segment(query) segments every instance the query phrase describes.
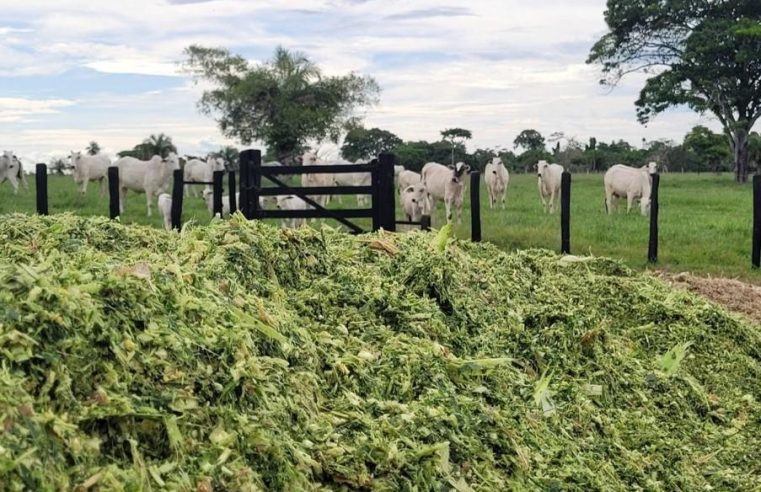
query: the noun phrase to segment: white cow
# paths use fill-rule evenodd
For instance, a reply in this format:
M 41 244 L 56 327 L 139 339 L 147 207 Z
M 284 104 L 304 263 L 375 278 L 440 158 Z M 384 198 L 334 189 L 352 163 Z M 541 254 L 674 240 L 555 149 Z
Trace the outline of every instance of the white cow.
M 72 176 L 75 183 L 80 184 L 80 193 L 85 194 L 89 181 L 100 181 L 100 191 L 101 197 L 105 195 L 107 188 L 107 178 L 108 168 L 111 164 L 110 158 L 102 154 L 90 155 L 84 155 L 80 152 L 71 151 L 70 157 L 73 168 Z
M 426 187 L 421 182 L 407 187 L 401 192 L 400 199 L 401 204 L 408 221 L 419 222 L 424 214 L 428 214 L 428 195 Z
M 115 165 L 119 168 L 120 210 L 123 214 L 124 208 L 124 203 L 128 190 L 146 194 L 147 208 L 147 215 L 151 217 L 151 203 L 154 197 L 161 193 L 166 193 L 171 182 L 173 171 L 179 168 L 179 158 L 172 152 L 167 158 L 163 159 L 155 154 L 150 161 L 144 161 L 131 157 L 123 157 L 116 161 Z
M 605 198 L 606 208 L 611 215 L 616 207 L 617 198 L 627 197 L 627 214 L 631 211 L 632 206 L 635 199 L 640 199 L 640 209 L 642 215 L 647 215 L 650 209 L 651 193 L 651 175 L 657 171 L 657 165 L 651 163 L 640 168 L 636 168 L 619 164 L 611 167 L 604 175 Z
M 184 181 L 207 182 L 212 182 L 214 171 L 224 171 L 224 163 L 221 159 L 209 156 L 205 162 L 199 159 L 191 159 L 186 163 L 183 171 Z M 185 190 L 188 195 L 193 196 L 199 196 L 198 190 L 196 185 L 185 185 Z M 211 185 L 205 185 L 203 191 L 211 190 Z
M 172 200 L 172 195 L 165 193 L 161 193 L 158 197 L 158 206 L 159 212 L 163 220 L 163 223 L 166 230 L 171 230 L 172 228 L 171 218 Z
M 23 167 L 20 161 L 13 153 L 12 151 L 4 151 L 2 155 L 0 155 L 0 185 L 6 180 L 9 181 L 13 189 L 14 194 L 18 194 L 19 180 L 28 191 L 28 184 L 24 173 L 23 172 Z
M 307 187 L 327 187 L 335 185 L 335 174 L 302 174 L 302 186 Z M 312 152 L 306 152 L 302 158 L 302 166 L 322 165 L 327 163 L 319 160 L 316 153 Z M 328 203 L 330 199 L 330 195 L 320 195 L 311 197 L 310 198 L 321 206 L 325 207 Z
M 436 199 L 444 202 L 446 209 L 447 222 L 451 223 L 453 218 L 452 211 L 452 207 L 456 209 L 458 224 L 462 221 L 461 216 L 465 184 L 464 181 L 464 175 L 470 171 L 470 167 L 461 162 L 449 167 L 433 162 L 429 162 L 423 168 L 421 174 L 422 182 L 429 194 L 429 210 L 435 210 Z
M 339 186 L 370 186 L 372 177 L 370 172 L 355 172 L 351 173 L 338 173 L 334 174 L 334 183 Z M 357 204 L 361 206 L 365 205 L 368 199 L 368 195 L 357 194 L 356 196 Z M 340 160 L 338 164 L 352 165 L 353 164 L 362 164 L 361 160 L 353 163 L 345 160 Z M 343 203 L 342 202 L 339 194 L 339 203 Z
M 502 207 L 504 210 L 507 190 L 509 182 L 509 174 L 500 157 L 495 157 L 485 166 L 484 178 L 489 196 L 490 207 L 494 208 L 499 198 L 501 198 Z
M 413 171 L 406 170 L 402 170 L 398 176 L 398 184 L 400 191 L 405 189 L 411 186 L 416 184 L 421 183 L 421 175 Z
M 310 205 L 301 198 L 293 195 L 277 195 L 277 208 L 281 210 L 308 210 L 312 208 Z M 305 223 L 305 219 L 297 218 L 293 218 L 291 219 L 283 219 L 282 223 L 284 227 L 297 228 L 301 226 Z
M 539 195 L 545 212 L 553 213 L 555 198 L 557 197 L 559 202 L 560 196 L 562 175 L 564 171 L 563 166 L 556 164 L 550 164 L 541 159 L 537 164 L 538 184 Z M 548 197 L 549 203 L 546 202 Z

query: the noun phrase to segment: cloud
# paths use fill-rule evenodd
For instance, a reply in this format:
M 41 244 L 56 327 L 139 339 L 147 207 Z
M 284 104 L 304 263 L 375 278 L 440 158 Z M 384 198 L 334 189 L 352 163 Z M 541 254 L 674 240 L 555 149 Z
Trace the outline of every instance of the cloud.
M 474 15 L 469 9 L 456 7 L 437 7 L 439 8 L 434 8 L 411 10 L 387 16 L 385 20 L 391 21 L 400 20 L 412 20 L 425 19 L 437 17 L 453 17 L 472 16 Z
M 74 101 L 58 99 L 35 100 L 23 98 L 16 98 L 0 97 L 0 123 L 9 123 L 22 121 L 32 116 L 59 113 L 61 109 L 74 105 Z

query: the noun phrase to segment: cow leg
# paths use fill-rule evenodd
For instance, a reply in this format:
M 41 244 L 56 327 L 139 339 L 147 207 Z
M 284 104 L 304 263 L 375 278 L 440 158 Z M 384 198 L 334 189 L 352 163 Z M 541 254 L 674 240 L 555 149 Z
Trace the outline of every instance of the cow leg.
M 452 218 L 451 201 L 447 200 L 445 200 L 445 210 L 447 223 L 451 223 L 452 222 Z
M 147 207 L 147 217 L 151 217 L 152 214 L 151 205 L 152 192 L 146 190 L 145 195 L 146 193 Z
M 462 224 L 462 215 L 463 201 L 461 197 L 459 200 L 456 200 L 455 204 L 457 216 L 457 220 L 458 224 Z
M 612 215 L 614 211 L 615 206 L 613 194 L 611 193 L 606 193 L 606 197 L 605 201 L 608 215 Z
M 503 211 L 506 207 L 506 196 L 507 190 L 505 189 L 502 193 L 501 199 L 502 207 Z
M 89 181 L 89 176 L 85 176 L 82 183 L 81 190 L 80 190 L 82 195 L 86 195 L 87 186 Z
M 627 196 L 627 203 L 628 201 L 627 210 L 627 214 L 631 211 L 634 200 L 634 196 L 632 193 L 628 193 Z
M 120 214 L 123 214 L 124 212 L 125 201 L 127 193 L 127 189 L 123 187 L 120 187 L 119 192 L 119 204 Z
M 102 197 L 106 195 L 107 189 L 107 181 L 105 177 L 101 177 L 99 181 L 100 181 L 100 196 Z
M 555 191 L 556 190 L 552 189 L 550 194 L 549 203 L 549 212 L 550 214 L 554 213 L 554 205 L 555 195 Z

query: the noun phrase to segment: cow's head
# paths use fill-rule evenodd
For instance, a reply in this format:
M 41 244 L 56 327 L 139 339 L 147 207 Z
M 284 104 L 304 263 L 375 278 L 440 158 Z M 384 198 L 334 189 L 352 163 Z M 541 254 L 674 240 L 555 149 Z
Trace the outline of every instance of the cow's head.
M 70 151 L 70 158 L 71 164 L 76 170 L 79 160 L 81 159 L 82 153 L 81 151 Z
M 452 177 L 452 183 L 458 183 L 461 181 L 464 174 L 470 171 L 470 166 L 469 166 L 462 162 L 457 162 L 454 166 L 450 165 L 449 167 L 453 170 Z
M 301 164 L 304 165 L 314 165 L 318 162 L 318 157 L 316 153 L 311 151 L 307 151 L 309 152 L 304 153 L 301 158 Z
M 504 166 L 503 162 L 500 157 L 493 157 L 490 162 L 491 165 L 495 167 Z M 492 172 L 496 175 L 497 174 L 497 170 L 493 168 Z
M 649 162 L 647 166 L 647 170 L 649 174 L 656 174 L 658 171 L 658 166 L 656 162 Z
M 176 153 L 170 152 L 166 158 L 162 159 L 162 162 L 167 165 L 173 170 L 177 170 L 180 169 L 180 165 L 179 158 Z
M 536 165 L 537 173 L 538 177 L 542 177 L 543 175 L 546 171 L 549 165 L 546 161 L 542 160 L 540 160 Z

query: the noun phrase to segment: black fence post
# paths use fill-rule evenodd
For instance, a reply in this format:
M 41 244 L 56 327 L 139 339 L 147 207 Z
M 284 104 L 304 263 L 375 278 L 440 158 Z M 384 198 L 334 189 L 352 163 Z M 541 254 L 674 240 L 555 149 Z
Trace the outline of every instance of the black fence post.
M 430 231 L 431 227 L 431 216 L 429 215 L 423 215 L 421 218 L 421 230 L 426 231 Z
M 43 163 L 38 163 L 36 166 L 36 195 L 37 213 L 40 215 L 48 215 L 49 212 L 48 207 L 47 177 L 47 166 Z
M 255 189 L 249 189 L 257 186 L 256 181 L 257 172 L 253 169 L 256 165 L 261 166 L 261 153 L 259 150 L 249 149 L 240 153 L 240 181 L 239 185 L 240 191 L 240 207 L 243 214 L 249 221 L 257 217 L 256 211 L 258 207 L 258 194 Z M 259 184 L 261 184 L 261 175 L 259 174 Z
M 656 173 L 652 175 L 651 194 L 650 225 L 648 256 L 648 261 L 651 263 L 657 263 L 658 257 L 658 231 L 659 209 L 659 191 L 660 175 Z
M 184 174 L 182 169 L 178 169 L 173 171 L 173 187 L 171 213 L 171 222 L 172 228 L 179 231 L 182 225 L 183 194 L 184 188 Z
M 471 219 L 471 238 L 473 242 L 481 242 L 482 238 L 481 229 L 480 198 L 480 171 L 476 170 L 470 173 L 470 197 Z
M 374 223 L 373 229 L 377 231 L 379 227 L 387 231 L 394 232 L 396 228 L 395 208 L 394 173 L 395 155 L 390 153 L 383 153 L 379 155 L 377 174 L 373 177 L 377 179 L 373 184 L 375 191 L 373 198 L 373 202 L 374 216 L 377 215 L 377 224 Z
M 235 171 L 231 170 L 228 174 L 228 185 L 229 201 L 230 215 L 234 214 L 237 210 L 236 191 L 236 180 Z
M 570 219 L 571 197 L 571 173 L 567 171 L 563 171 L 561 179 L 561 190 L 560 194 L 561 208 L 561 254 L 570 254 Z
M 260 219 L 259 209 L 260 195 L 259 191 L 262 185 L 262 177 L 261 170 L 262 164 L 261 151 L 257 149 L 251 151 L 252 153 L 252 159 L 250 169 L 250 178 L 252 189 L 249 194 L 250 208 L 252 214 L 252 218 L 256 219 Z
M 221 219 L 223 215 L 223 201 L 222 197 L 223 191 L 223 183 L 224 171 L 213 171 L 213 217 L 218 215 Z
M 761 268 L 761 174 L 756 174 L 753 179 L 753 202 L 754 206 L 753 221 L 753 238 L 752 261 L 753 267 L 757 269 Z
M 115 166 L 110 166 L 108 169 L 108 178 L 109 200 L 109 215 L 112 220 L 120 216 L 119 178 L 119 169 Z

